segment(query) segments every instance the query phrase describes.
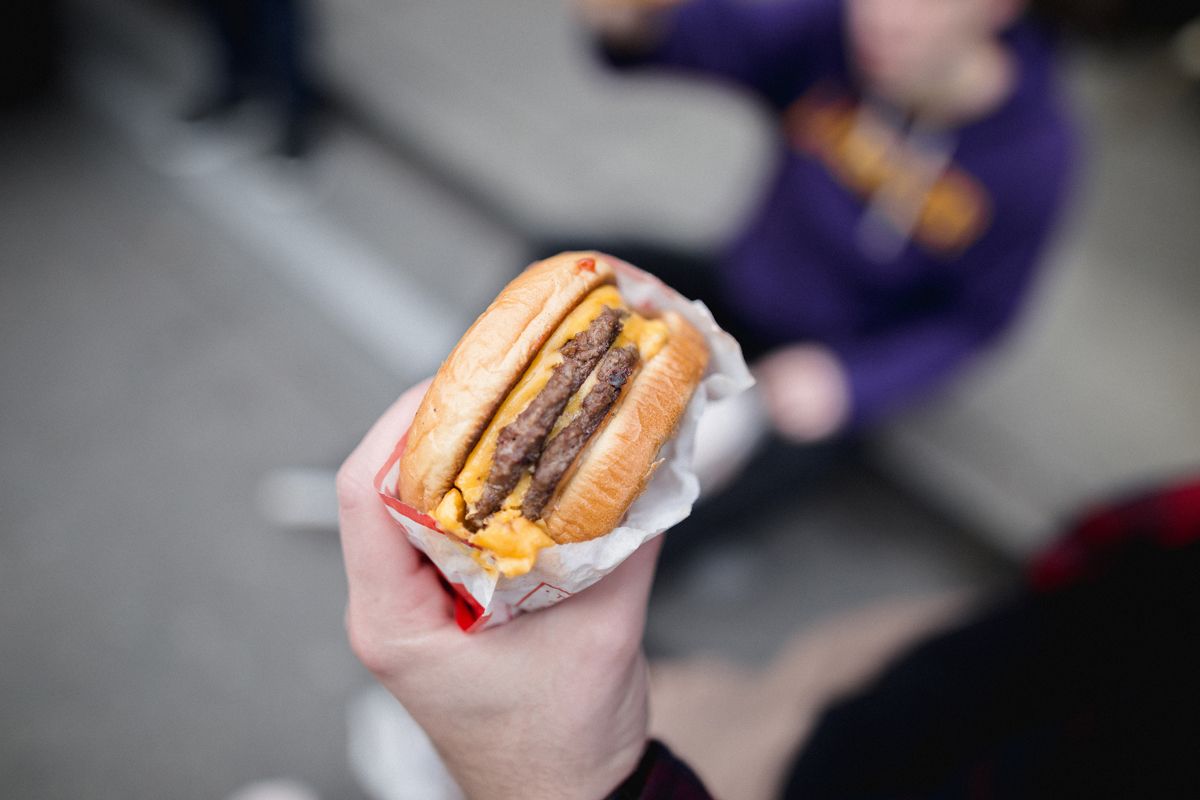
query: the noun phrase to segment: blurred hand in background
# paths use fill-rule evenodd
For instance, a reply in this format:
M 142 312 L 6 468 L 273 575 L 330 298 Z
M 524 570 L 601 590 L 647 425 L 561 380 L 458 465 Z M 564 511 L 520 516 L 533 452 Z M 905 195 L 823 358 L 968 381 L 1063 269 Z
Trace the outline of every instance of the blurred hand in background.
M 837 357 L 828 348 L 812 344 L 798 344 L 778 349 L 761 358 L 754 366 L 756 378 L 759 382 L 765 406 L 776 430 L 789 440 L 799 443 L 807 443 L 829 438 L 842 430 L 850 416 L 850 391 L 844 368 Z
M 603 39 L 607 46 L 623 50 L 632 50 L 650 48 L 660 35 L 663 13 L 692 0 L 573 0 L 578 12 L 586 24 Z

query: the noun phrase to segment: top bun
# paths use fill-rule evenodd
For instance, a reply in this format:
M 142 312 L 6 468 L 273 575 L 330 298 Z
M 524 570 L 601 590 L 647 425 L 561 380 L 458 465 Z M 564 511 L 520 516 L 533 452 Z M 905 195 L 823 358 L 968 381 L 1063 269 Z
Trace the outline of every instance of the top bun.
M 431 512 L 450 489 L 475 445 L 530 362 L 570 312 L 593 290 L 617 280 L 611 257 L 595 252 L 566 252 L 534 264 L 513 280 L 478 318 L 443 363 L 415 415 L 400 466 L 399 499 L 424 513 Z M 659 448 L 670 438 L 707 365 L 707 350 L 702 336 L 678 314 L 662 314 L 670 332 L 669 342 L 634 375 L 615 410 L 594 435 L 560 483 L 541 520 L 555 542 L 581 541 L 605 534 L 616 526 L 653 473 Z
M 541 347 L 570 311 L 589 293 L 603 284 L 616 283 L 613 266 L 598 253 L 567 252 L 533 264 L 507 285 L 470 327 L 441 366 L 414 417 L 401 465 L 399 489 L 400 499 L 424 513 L 433 509 L 453 484 L 468 455 L 508 393 Z M 585 256 L 594 259 L 593 269 L 578 266 Z

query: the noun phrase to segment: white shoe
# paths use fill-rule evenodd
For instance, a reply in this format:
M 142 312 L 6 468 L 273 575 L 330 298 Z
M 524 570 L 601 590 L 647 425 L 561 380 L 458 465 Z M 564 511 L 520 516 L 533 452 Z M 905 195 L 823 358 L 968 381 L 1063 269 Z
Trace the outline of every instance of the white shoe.
M 256 496 L 259 513 L 263 518 L 276 527 L 292 529 L 337 531 L 338 527 L 338 509 L 335 485 L 335 474 L 328 470 L 308 468 L 286 468 L 272 471 L 263 476 L 259 483 Z
M 320 800 L 317 794 L 305 784 L 289 779 L 278 779 L 276 780 L 256 781 L 237 790 L 226 799 L 228 800 Z
M 707 405 L 698 425 L 693 462 L 693 467 L 700 481 L 701 496 L 712 496 L 740 473 L 745 465 L 765 441 L 769 430 L 768 418 L 757 390 L 752 389 Z
M 376 800 L 464 800 L 464 795 L 446 769 L 426 734 L 397 701 L 381 687 L 373 687 L 358 695 L 350 704 L 348 715 L 348 753 L 351 770 L 365 792 Z

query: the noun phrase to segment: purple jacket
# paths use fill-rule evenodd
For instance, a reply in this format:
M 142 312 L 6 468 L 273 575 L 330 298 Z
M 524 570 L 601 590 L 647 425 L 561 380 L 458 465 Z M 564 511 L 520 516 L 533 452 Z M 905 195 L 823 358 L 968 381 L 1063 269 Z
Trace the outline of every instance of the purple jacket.
M 631 58 L 618 53 L 607 54 L 616 66 L 656 65 L 712 75 L 754 90 L 779 114 L 778 169 L 743 231 L 724 254 L 722 280 L 733 308 L 769 344 L 816 340 L 837 352 L 849 372 L 856 425 L 867 423 L 945 378 L 1007 326 L 1027 291 L 1038 256 L 1063 202 L 1075 148 L 1069 119 L 1055 91 L 1050 44 L 1045 34 L 1025 20 L 1005 35 L 1018 64 L 1019 81 L 1011 97 L 985 118 L 953 130 L 923 130 L 880 102 L 864 98 L 847 62 L 842 3 L 837 0 L 790 0 L 768 3 L 731 0 L 694 0 L 675 11 L 665 38 L 654 51 Z

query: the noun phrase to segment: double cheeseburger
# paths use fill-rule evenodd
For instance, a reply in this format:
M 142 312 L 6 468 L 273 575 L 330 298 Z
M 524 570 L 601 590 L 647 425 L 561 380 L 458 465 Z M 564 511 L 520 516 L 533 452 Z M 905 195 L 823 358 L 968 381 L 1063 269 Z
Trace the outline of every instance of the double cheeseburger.
M 705 338 L 678 314 L 668 311 L 652 317 L 629 307 L 618 291 L 613 263 L 600 252 L 564 253 L 532 265 L 505 288 L 465 334 L 438 371 L 413 420 L 400 464 L 399 499 L 435 520 L 440 528 L 474 546 L 478 560 L 512 578 L 530 571 L 542 547 L 597 538 L 614 529 L 650 479 L 661 447 L 672 435 L 707 365 Z

